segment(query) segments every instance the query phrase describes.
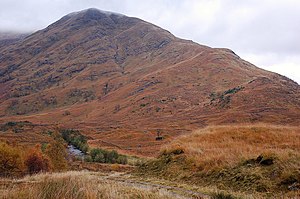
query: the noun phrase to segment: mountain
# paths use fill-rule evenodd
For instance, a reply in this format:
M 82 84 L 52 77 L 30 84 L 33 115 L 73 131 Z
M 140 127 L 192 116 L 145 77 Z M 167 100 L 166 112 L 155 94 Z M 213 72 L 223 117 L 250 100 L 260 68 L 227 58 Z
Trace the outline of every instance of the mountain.
M 9 44 L 0 46 L 0 122 L 26 120 L 36 123 L 53 124 L 70 128 L 81 128 L 94 139 L 91 143 L 97 145 L 109 140 L 120 145 L 131 146 L 125 141 L 131 139 L 134 146 L 139 142 L 144 148 L 156 134 L 156 130 L 160 128 L 166 139 L 206 125 L 240 123 L 266 123 L 296 125 L 300 125 L 300 86 L 295 82 L 285 77 L 259 68 L 241 58 L 229 49 L 213 48 L 178 38 L 161 28 L 140 19 L 94 9 L 88 9 L 83 11 L 72 13 L 43 29 Z
M 0 48 L 4 46 L 7 46 L 12 44 L 18 41 L 19 40 L 20 40 L 29 35 L 28 33 L 24 33 L 10 32 L 0 32 Z

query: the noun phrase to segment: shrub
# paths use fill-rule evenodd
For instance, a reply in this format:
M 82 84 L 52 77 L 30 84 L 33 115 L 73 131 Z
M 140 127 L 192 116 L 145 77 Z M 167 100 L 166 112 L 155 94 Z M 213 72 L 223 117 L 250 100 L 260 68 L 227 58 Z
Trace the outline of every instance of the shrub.
M 108 151 L 106 157 L 106 162 L 111 163 L 116 163 L 117 159 L 118 159 L 119 155 L 115 150 L 111 151 Z
M 97 154 L 102 153 L 104 152 L 102 152 L 103 150 L 96 148 L 97 149 L 92 149 L 90 152 L 91 158 L 94 160 L 97 155 Z
M 25 160 L 25 164 L 30 175 L 31 174 L 32 174 L 40 172 L 46 172 L 51 170 L 51 164 L 49 158 L 42 154 L 39 144 L 37 146 L 29 150 L 28 154 Z
M 11 126 L 16 126 L 17 124 L 17 122 L 13 122 L 12 121 L 8 122 L 4 125 L 10 126 L 13 127 Z
M 117 160 L 117 163 L 120 164 L 127 164 L 128 162 L 127 157 L 123 155 L 120 155 Z
M 93 162 L 106 163 L 112 163 L 127 164 L 127 157 L 123 155 L 119 155 L 117 151 L 114 150 L 110 151 L 97 148 L 96 149 L 92 149 L 90 152 L 90 155 Z
M 93 161 L 91 157 L 91 156 L 88 155 L 87 157 L 86 155 L 84 160 L 87 162 L 92 162 Z
M 64 146 L 60 143 L 60 142 L 56 141 L 47 145 L 45 152 L 46 155 L 50 158 L 52 166 L 55 171 L 59 171 L 66 170 L 67 168 L 67 163 L 66 159 L 67 157 L 67 153 Z
M 23 168 L 23 162 L 20 150 L 18 148 L 7 145 L 9 144 L 4 143 L 0 143 L 0 175 L 3 176 L 12 176 L 22 172 Z
M 95 162 L 104 163 L 105 163 L 105 158 L 103 154 L 104 153 L 99 153 L 98 155 L 97 153 L 94 159 Z

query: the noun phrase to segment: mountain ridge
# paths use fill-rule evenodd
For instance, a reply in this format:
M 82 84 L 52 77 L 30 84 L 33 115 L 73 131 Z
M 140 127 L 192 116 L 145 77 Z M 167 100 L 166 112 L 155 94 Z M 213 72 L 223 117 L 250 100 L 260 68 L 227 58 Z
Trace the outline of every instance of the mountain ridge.
M 139 19 L 92 9 L 83 11 L 67 15 L 49 26 L 7 46 L 0 47 L 0 122 L 19 120 L 27 120 L 37 123 L 47 123 L 72 128 L 84 129 L 94 140 L 94 145 L 100 145 L 97 140 L 104 137 L 122 145 L 127 139 L 125 135 L 131 133 L 142 147 L 147 147 L 157 129 L 161 130 L 168 139 L 191 130 L 213 124 L 250 123 L 263 123 L 300 125 L 300 88 L 297 83 L 283 76 L 261 69 L 242 59 L 229 49 L 213 48 L 178 38 L 166 30 Z M 111 136 L 112 131 L 117 137 Z

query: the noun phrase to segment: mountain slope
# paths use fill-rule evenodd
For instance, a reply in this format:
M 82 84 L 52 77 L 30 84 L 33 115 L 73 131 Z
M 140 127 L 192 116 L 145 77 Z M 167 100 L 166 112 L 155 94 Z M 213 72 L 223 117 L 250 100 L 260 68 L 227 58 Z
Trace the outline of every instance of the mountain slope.
M 98 139 L 105 137 L 120 145 L 124 144 L 125 134 L 131 132 L 137 141 L 130 147 L 136 147 L 136 143 L 148 143 L 156 134 L 156 129 L 162 129 L 164 135 L 171 137 L 191 130 L 211 124 L 264 122 L 269 123 L 298 125 L 300 121 L 300 85 L 287 78 L 261 69 L 243 60 L 230 50 L 212 48 L 177 38 L 169 32 L 142 20 L 113 13 L 104 12 L 96 9 L 90 9 L 69 14 L 51 25 L 12 44 L 0 47 L 0 121 L 25 120 L 41 123 L 57 124 L 73 128 L 84 128 L 95 139 L 92 144 L 101 144 Z M 116 136 L 111 136 L 110 132 L 114 132 Z
M 30 34 L 28 33 L 24 33 L 8 32 L 0 32 L 0 48 L 3 47 L 8 46 L 24 38 Z

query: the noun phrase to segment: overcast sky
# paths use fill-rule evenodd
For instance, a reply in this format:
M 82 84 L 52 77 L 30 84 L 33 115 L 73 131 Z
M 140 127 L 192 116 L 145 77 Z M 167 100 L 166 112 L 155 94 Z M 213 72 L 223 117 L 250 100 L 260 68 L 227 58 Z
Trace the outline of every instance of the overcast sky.
M 0 0 L 0 31 L 31 31 L 41 29 L 54 22 L 68 13 L 93 7 L 98 9 L 116 12 L 131 16 L 137 17 L 157 25 L 168 30 L 178 37 L 192 40 L 198 43 L 214 47 L 223 47 L 230 48 L 241 57 L 262 68 L 282 74 L 300 83 L 300 0 L 294 0 L 184 0 L 149 0 L 145 1 L 137 0 L 25 0 Z

